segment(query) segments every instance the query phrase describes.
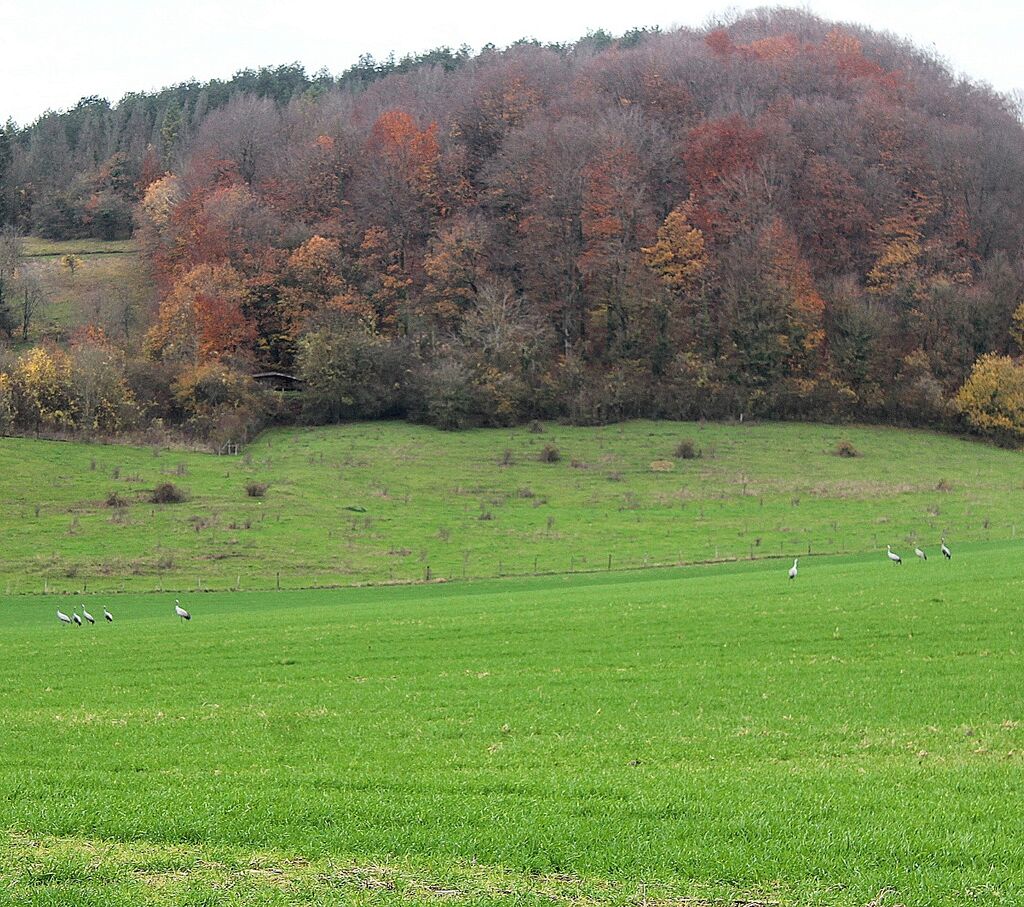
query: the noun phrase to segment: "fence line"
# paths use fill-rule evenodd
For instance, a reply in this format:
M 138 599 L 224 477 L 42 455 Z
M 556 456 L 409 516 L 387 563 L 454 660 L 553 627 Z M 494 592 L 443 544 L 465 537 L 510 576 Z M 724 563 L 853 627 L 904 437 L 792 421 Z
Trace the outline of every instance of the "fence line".
M 288 586 L 286 573 L 283 586 L 281 570 L 268 577 L 257 574 L 238 574 L 234 583 L 226 576 L 210 583 L 197 575 L 193 586 L 167 584 L 161 576 L 156 588 L 126 588 L 123 579 L 119 588 L 88 590 L 89 582 L 96 583 L 97 577 L 83 577 L 81 589 L 50 589 L 50 577 L 42 578 L 43 590 L 12 589 L 12 582 L 8 579 L 5 595 L 12 596 L 136 595 L 240 592 L 244 581 L 245 592 L 302 591 L 331 590 L 376 587 L 445 584 L 459 582 L 582 574 L 589 575 L 610 572 L 631 572 L 705 566 L 732 563 L 755 563 L 785 560 L 794 557 L 831 557 L 869 553 L 878 546 L 851 549 L 845 548 L 815 551 L 812 542 L 806 542 L 806 552 L 792 548 L 776 554 L 763 549 L 755 555 L 755 545 L 749 545 L 749 552 L 741 554 L 723 553 L 716 546 L 714 556 L 692 559 L 652 560 L 648 554 L 638 561 L 618 561 L 611 551 L 595 557 L 573 553 L 559 567 L 553 557 L 546 568 L 539 554 L 532 557 L 532 565 L 518 570 L 501 559 L 497 563 L 497 572 L 469 572 L 467 556 L 449 573 L 439 572 L 432 564 L 425 564 L 419 576 L 410 576 L 382 578 L 345 581 L 302 583 Z

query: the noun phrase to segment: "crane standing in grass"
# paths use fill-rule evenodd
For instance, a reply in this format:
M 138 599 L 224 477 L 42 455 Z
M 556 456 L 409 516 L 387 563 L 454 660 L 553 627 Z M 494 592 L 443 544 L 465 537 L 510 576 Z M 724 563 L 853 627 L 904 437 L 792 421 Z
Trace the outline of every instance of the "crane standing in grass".
M 104 617 L 107 622 L 113 622 L 113 616 L 111 612 L 104 607 Z
M 797 576 L 798 572 L 797 565 L 799 559 L 795 557 L 793 565 L 788 572 L 788 576 L 790 580 L 794 580 Z
M 914 552 L 917 557 L 921 559 L 926 561 L 927 557 L 926 553 L 919 547 L 915 547 Z
M 91 624 L 95 624 L 95 620 L 93 616 L 89 612 L 83 608 L 82 616 Z
M 72 617 L 73 622 L 78 626 L 82 626 L 82 621 L 79 615 L 75 612 L 73 612 Z
M 902 564 L 902 558 L 891 550 L 891 546 L 887 545 L 887 558 L 895 564 Z
M 180 601 L 176 599 L 175 602 L 175 612 L 178 617 L 185 621 L 191 620 L 191 616 L 189 612 L 180 606 Z
M 946 546 L 945 541 L 943 536 L 941 539 L 941 552 L 945 559 L 951 559 L 951 553 L 950 549 Z
M 57 617 L 60 622 L 65 625 L 68 625 L 72 623 L 71 618 L 66 614 L 58 609 L 57 612 Z

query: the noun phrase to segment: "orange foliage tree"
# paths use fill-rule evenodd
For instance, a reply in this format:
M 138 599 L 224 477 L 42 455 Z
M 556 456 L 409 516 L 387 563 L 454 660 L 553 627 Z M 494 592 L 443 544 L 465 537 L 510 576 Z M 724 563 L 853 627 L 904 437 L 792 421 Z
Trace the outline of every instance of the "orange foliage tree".
M 183 362 L 201 362 L 226 356 L 245 356 L 250 354 L 255 337 L 254 325 L 244 316 L 243 307 L 248 297 L 241 276 L 228 264 L 204 265 L 194 268 L 178 281 L 160 305 L 156 322 L 147 334 L 146 349 L 151 355 L 164 360 Z

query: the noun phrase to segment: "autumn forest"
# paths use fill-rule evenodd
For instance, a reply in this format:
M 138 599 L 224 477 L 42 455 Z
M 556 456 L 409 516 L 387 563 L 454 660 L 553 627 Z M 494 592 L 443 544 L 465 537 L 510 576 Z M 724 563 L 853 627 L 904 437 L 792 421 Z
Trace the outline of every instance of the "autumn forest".
M 365 59 L 339 76 L 307 74 L 298 66 L 242 72 L 228 82 L 191 83 L 110 103 L 93 97 L 0 137 L 0 431 L 130 432 L 155 423 L 213 443 L 252 434 L 268 422 L 397 417 L 453 428 L 554 418 L 588 425 L 636 417 L 859 420 L 976 431 L 1010 443 L 1024 434 L 1024 153 L 1022 109 L 1009 98 L 951 72 L 939 59 L 893 37 L 774 8 L 695 30 L 594 33 L 572 44 L 433 51 L 398 61 Z M 17 344 L 20 244 L 23 236 L 136 240 L 154 288 L 152 307 L 129 332 L 91 323 L 62 343 Z M 283 395 L 252 380 L 261 371 L 298 378 Z

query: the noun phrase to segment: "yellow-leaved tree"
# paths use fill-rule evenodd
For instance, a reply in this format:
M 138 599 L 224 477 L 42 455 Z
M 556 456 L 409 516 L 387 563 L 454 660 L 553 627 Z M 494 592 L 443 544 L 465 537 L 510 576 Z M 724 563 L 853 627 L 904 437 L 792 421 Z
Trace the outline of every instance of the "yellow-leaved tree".
M 690 200 L 670 211 L 658 230 L 655 244 L 640 248 L 645 264 L 658 278 L 667 291 L 668 303 L 654 322 L 660 323 L 654 357 L 656 372 L 664 367 L 673 350 L 684 347 L 692 349 L 701 344 L 700 337 L 707 339 L 712 330 L 707 289 L 712 268 L 707 242 L 701 229 L 696 226 L 696 205 Z
M 60 350 L 37 347 L 28 351 L 19 358 L 12 376 L 18 391 L 18 414 L 20 421 L 33 427 L 37 430 L 44 424 L 59 428 L 73 427 L 76 420 L 76 399 L 70 358 Z
M 657 232 L 657 240 L 654 245 L 641 250 L 647 265 L 669 289 L 682 296 L 694 290 L 707 271 L 709 262 L 703 232 L 693 224 L 693 205 L 688 202 L 670 211 Z
M 986 354 L 976 361 L 968 378 L 957 394 L 954 403 L 974 430 L 1003 442 L 1018 442 L 1024 439 L 1024 367 L 1016 364 L 1012 358 L 995 354 Z

